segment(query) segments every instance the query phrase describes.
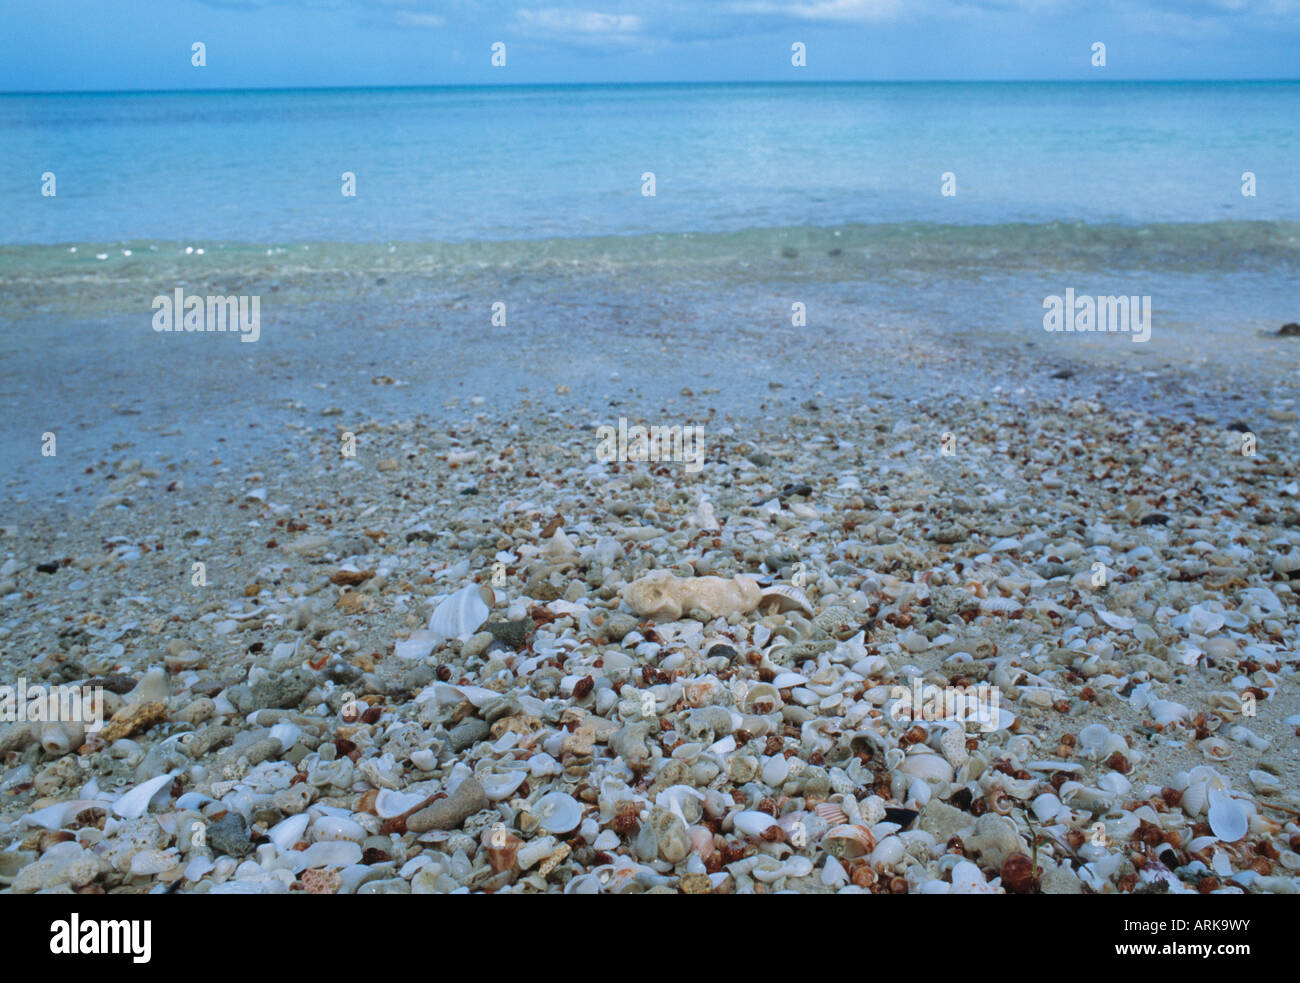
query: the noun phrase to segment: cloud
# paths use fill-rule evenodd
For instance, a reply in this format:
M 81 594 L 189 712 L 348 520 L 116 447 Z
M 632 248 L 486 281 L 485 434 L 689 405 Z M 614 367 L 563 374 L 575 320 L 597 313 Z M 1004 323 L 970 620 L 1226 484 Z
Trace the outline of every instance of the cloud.
M 395 17 L 395 23 L 401 26 L 405 26 L 421 28 L 438 28 L 445 25 L 445 20 L 442 16 L 434 14 L 426 14 L 409 11 L 399 11 Z
M 589 40 L 632 39 L 641 34 L 644 28 L 642 17 L 631 14 L 620 14 L 555 7 L 532 10 L 519 9 L 516 14 L 516 23 L 525 32 L 556 37 L 567 40 Z
M 775 2 L 771 0 L 736 0 L 728 5 L 728 9 L 739 14 L 758 14 L 810 21 L 869 22 L 894 19 L 907 11 L 904 0 L 799 0 L 795 2 Z

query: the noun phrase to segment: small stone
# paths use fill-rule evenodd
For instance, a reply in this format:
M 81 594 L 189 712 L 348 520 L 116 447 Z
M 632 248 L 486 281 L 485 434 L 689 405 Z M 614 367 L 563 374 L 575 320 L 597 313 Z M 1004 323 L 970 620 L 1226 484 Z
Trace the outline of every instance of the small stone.
M 254 850 L 246 821 L 240 813 L 231 810 L 219 820 L 209 823 L 206 833 L 206 841 L 214 852 L 237 858 L 245 857 Z

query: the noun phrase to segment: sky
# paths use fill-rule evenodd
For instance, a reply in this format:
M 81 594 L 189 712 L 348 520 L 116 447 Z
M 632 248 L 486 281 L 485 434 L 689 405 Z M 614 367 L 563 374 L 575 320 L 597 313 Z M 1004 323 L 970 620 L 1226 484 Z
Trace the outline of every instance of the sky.
M 717 81 L 1205 79 L 1300 78 L 1300 0 L 638 0 L 115 0 L 59 0 L 58 4 L 0 0 L 0 92 Z M 792 65 L 792 45 L 804 45 L 806 65 Z M 1106 66 L 1094 66 L 1094 42 L 1104 43 Z M 492 65 L 494 44 L 504 44 L 505 66 Z M 203 44 L 205 65 L 192 65 L 194 43 Z

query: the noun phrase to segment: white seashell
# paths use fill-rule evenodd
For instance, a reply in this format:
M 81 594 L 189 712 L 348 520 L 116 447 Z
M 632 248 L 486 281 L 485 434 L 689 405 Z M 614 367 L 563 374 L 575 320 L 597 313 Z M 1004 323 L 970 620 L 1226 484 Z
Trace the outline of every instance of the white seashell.
M 774 755 L 765 762 L 762 771 L 762 777 L 764 784 L 774 788 L 780 787 L 785 781 L 789 773 L 789 760 L 782 755 Z
M 501 801 L 510 797 L 520 786 L 526 778 L 528 773 L 522 770 L 513 770 L 504 773 L 484 775 L 479 780 L 485 794 L 490 801 Z
M 1130 631 L 1138 625 L 1137 620 L 1130 617 L 1114 614 L 1100 607 L 1094 609 L 1097 616 L 1109 626 L 1118 630 Z
M 146 812 L 152 799 L 173 781 L 174 773 L 168 773 L 149 780 L 137 786 L 118 799 L 112 807 L 113 813 L 125 819 L 137 819 Z
M 828 856 L 823 867 L 822 882 L 825 886 L 832 887 L 841 886 L 848 883 L 849 875 L 840 862 L 833 856 Z
M 344 817 L 324 815 L 318 818 L 311 826 L 311 831 L 315 842 L 349 841 L 359 843 L 364 839 L 367 834 L 364 828 L 355 821 Z
M 1146 708 L 1150 713 L 1156 725 L 1166 726 L 1186 718 L 1190 713 L 1189 708 L 1180 703 L 1166 700 L 1155 699 L 1148 702 Z
M 951 875 L 951 886 L 950 893 L 957 894 L 997 894 L 1002 893 L 1001 889 L 994 887 L 987 882 L 979 867 L 970 861 L 964 860 L 954 866 Z
M 1223 613 L 1212 609 L 1202 602 L 1190 607 L 1186 616 L 1188 630 L 1194 633 L 1202 635 L 1208 635 L 1220 630 L 1226 622 Z
M 1232 798 L 1226 791 L 1214 789 L 1209 792 L 1210 807 L 1208 817 L 1211 830 L 1220 840 L 1231 843 L 1243 838 L 1248 830 L 1248 817 L 1245 809 L 1239 801 Z
M 1253 785 L 1259 790 L 1266 793 L 1277 791 L 1281 786 L 1281 780 L 1276 776 L 1270 773 L 1260 770 L 1249 770 L 1248 775 Z
M 429 772 L 435 770 L 438 766 L 437 756 L 430 748 L 423 748 L 412 752 L 410 756 L 411 762 L 418 768 L 423 771 Z
M 166 671 L 161 667 L 156 666 L 146 672 L 134 688 L 123 696 L 123 706 L 129 706 L 151 702 L 166 702 L 170 695 L 170 687 Z
M 806 684 L 810 681 L 806 676 L 798 673 L 786 671 L 779 674 L 771 681 L 771 685 L 778 689 L 789 689 Z
M 432 631 L 420 629 L 411 632 L 410 636 L 405 640 L 399 641 L 395 644 L 394 654 L 397 658 L 405 660 L 421 660 L 428 657 L 442 639 L 438 634 Z
M 491 612 L 483 596 L 481 586 L 472 584 L 454 593 L 442 601 L 435 610 L 429 622 L 429 631 L 443 640 L 456 638 L 464 642 L 481 627 Z
M 288 856 L 293 862 L 298 871 L 324 867 L 343 867 L 358 863 L 362 858 L 362 850 L 359 843 L 348 840 L 316 841 L 304 851 L 291 851 Z
M 1048 823 L 1063 810 L 1064 806 L 1060 799 L 1053 793 L 1043 793 L 1036 797 L 1031 804 L 1031 808 L 1039 822 Z
M 1109 729 L 1103 724 L 1095 723 L 1083 728 L 1078 735 L 1079 743 L 1083 750 L 1092 760 L 1096 760 L 1103 755 L 1112 735 Z
M 282 855 L 288 853 L 296 843 L 302 839 L 311 818 L 306 812 L 289 817 L 277 824 L 268 831 L 267 835 Z
M 295 746 L 301 734 L 301 728 L 294 724 L 288 722 L 284 722 L 271 727 L 270 737 L 279 741 L 282 752 L 287 752 Z
M 901 860 L 905 852 L 905 844 L 897 835 L 889 835 L 879 841 L 869 858 L 869 862 L 874 866 L 881 866 L 891 868 Z
M 951 782 L 955 774 L 952 765 L 940 755 L 925 745 L 917 744 L 910 748 L 898 770 L 910 777 L 933 781 Z
M 767 813 L 754 810 L 737 812 L 732 818 L 733 826 L 736 831 L 748 836 L 759 836 L 772 827 L 778 825 L 777 820 Z
M 543 796 L 528 809 L 538 821 L 539 827 L 549 833 L 560 834 L 570 832 L 580 824 L 582 817 L 582 807 L 578 801 L 566 793 L 553 792 Z
M 405 815 L 425 801 L 426 797 L 417 793 L 409 793 L 388 789 L 380 789 L 377 794 L 374 805 L 376 815 L 384 819 L 390 819 Z
M 96 799 L 81 799 L 54 804 L 32 812 L 24 816 L 19 823 L 20 828 L 28 826 L 37 826 L 50 830 L 59 830 L 69 823 L 82 811 L 92 808 L 109 809 L 109 802 Z

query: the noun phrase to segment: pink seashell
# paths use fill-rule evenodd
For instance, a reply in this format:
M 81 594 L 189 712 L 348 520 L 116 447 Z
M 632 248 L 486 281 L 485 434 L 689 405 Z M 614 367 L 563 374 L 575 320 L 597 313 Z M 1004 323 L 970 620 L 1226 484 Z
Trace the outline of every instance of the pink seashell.
M 692 850 L 698 854 L 702 860 L 708 860 L 715 850 L 713 833 L 706 827 L 698 825 L 689 828 L 688 833 L 691 842 Z
M 814 811 L 818 817 L 827 822 L 830 826 L 835 827 L 847 823 L 848 817 L 838 803 L 828 801 L 820 803 L 814 807 Z

